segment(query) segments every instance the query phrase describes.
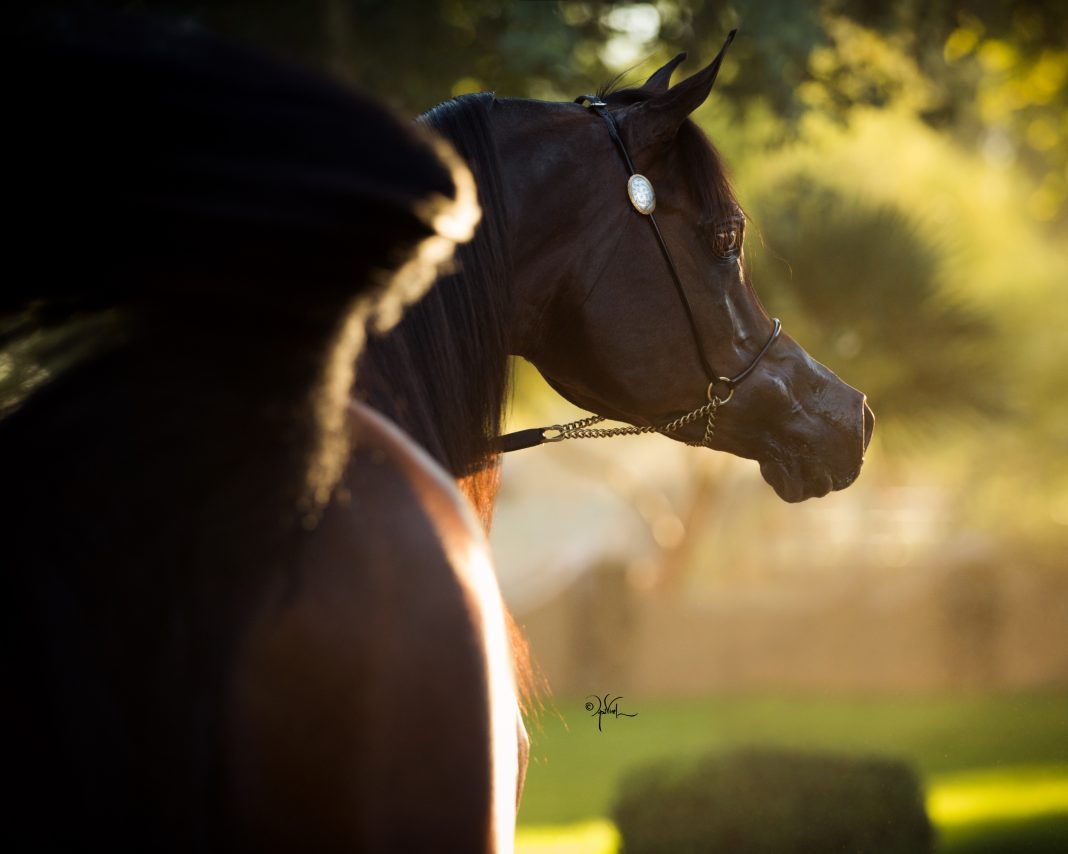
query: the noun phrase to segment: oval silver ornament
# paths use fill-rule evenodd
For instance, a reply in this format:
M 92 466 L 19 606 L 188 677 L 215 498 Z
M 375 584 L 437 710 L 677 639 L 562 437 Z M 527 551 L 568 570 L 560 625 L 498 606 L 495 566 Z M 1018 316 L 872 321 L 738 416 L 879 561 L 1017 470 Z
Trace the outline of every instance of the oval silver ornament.
M 630 201 L 636 210 L 643 215 L 649 215 L 654 211 L 656 203 L 655 194 L 651 182 L 645 176 L 635 173 L 628 179 L 627 190 Z

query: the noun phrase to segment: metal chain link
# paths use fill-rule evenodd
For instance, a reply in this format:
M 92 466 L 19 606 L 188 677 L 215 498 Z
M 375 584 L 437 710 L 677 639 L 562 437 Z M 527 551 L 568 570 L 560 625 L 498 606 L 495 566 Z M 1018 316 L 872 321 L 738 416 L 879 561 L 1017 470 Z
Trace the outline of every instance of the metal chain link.
M 710 402 L 664 425 L 631 426 L 608 428 L 593 428 L 592 425 L 605 421 L 604 417 L 594 415 L 571 422 L 547 427 L 544 432 L 556 431 L 557 435 L 544 437 L 546 442 L 556 442 L 573 439 L 608 438 L 627 435 L 638 435 L 656 432 L 664 434 L 672 433 L 698 420 L 707 416 L 704 435 L 702 442 L 686 442 L 687 445 L 698 447 L 710 447 L 714 435 L 716 411 L 723 401 L 714 396 Z

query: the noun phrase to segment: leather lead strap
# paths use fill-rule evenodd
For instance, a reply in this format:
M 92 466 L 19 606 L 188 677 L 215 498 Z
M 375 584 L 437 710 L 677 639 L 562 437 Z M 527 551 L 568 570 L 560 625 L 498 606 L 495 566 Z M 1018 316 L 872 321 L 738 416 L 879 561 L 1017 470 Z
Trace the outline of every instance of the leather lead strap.
M 530 428 L 517 431 L 500 436 L 497 441 L 496 453 L 505 453 L 537 446 L 546 442 L 544 434 L 547 428 Z

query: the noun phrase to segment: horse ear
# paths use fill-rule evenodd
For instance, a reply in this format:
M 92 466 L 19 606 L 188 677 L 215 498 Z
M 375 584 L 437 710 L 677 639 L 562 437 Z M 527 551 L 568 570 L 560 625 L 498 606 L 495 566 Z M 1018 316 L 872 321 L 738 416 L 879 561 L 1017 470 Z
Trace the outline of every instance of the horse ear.
M 718 54 L 707 67 L 685 80 L 634 106 L 629 113 L 627 121 L 628 128 L 627 132 L 634 150 L 638 151 L 653 145 L 662 145 L 670 142 L 686 118 L 707 99 L 712 89 L 727 49 L 733 40 L 737 31 L 732 29 Z M 666 85 L 674 68 L 685 55 L 681 55 L 654 74 L 646 86 L 654 83 Z
M 654 73 L 645 83 L 641 88 L 659 93 L 667 92 L 669 86 L 671 77 L 676 67 L 687 58 L 687 54 L 682 52 Z

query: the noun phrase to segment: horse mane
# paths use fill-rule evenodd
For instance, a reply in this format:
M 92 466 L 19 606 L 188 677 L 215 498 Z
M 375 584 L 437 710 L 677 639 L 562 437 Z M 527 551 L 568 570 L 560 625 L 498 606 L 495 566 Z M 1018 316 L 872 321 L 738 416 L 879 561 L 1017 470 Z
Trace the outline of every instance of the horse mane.
M 408 308 L 399 323 L 386 334 L 370 336 L 357 372 L 357 395 L 395 421 L 456 479 L 487 523 L 498 476 L 493 442 L 499 434 L 511 381 L 508 336 L 511 319 L 510 263 L 499 159 L 489 119 L 496 99 L 490 92 L 456 97 L 425 112 L 418 121 L 443 136 L 466 162 L 476 180 L 482 219 L 473 239 L 457 248 L 453 272 L 441 277 L 422 300 Z

